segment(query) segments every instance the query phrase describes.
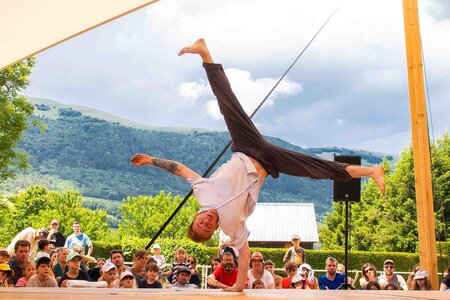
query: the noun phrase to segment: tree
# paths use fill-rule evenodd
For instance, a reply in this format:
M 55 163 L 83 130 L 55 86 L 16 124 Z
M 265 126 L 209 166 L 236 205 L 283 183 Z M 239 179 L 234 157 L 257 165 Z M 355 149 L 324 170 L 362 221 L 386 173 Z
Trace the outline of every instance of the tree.
M 413 155 L 411 146 L 401 153 L 401 158 L 397 164 L 396 169 L 392 171 L 390 165 L 385 161 L 387 193 L 385 197 L 380 195 L 374 182 L 370 181 L 363 186 L 361 202 L 351 205 L 350 249 L 370 251 L 398 251 L 413 252 L 417 250 L 418 242 L 417 219 Z M 447 133 L 431 147 L 432 174 L 434 194 L 435 220 L 438 239 L 445 240 L 444 229 L 449 229 L 450 220 L 444 220 L 450 209 L 450 139 Z M 324 248 L 335 249 L 344 247 L 341 231 L 344 223 L 343 212 L 343 204 L 334 204 L 332 212 L 326 216 L 325 224 L 320 230 L 320 237 Z
M 10 67 L 0 71 L 0 183 L 9 178 L 13 177 L 15 173 L 18 169 L 23 169 L 27 167 L 26 155 L 17 151 L 16 147 L 22 137 L 22 133 L 27 127 L 27 122 L 34 109 L 32 105 L 27 101 L 25 97 L 18 94 L 18 92 L 24 89 L 29 83 L 28 77 L 31 73 L 31 69 L 35 63 L 34 58 L 29 58 Z

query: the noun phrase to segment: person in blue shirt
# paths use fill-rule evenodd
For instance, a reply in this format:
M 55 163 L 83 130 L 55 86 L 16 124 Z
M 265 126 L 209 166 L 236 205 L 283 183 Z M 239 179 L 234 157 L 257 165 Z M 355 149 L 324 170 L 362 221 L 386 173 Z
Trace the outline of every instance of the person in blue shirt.
M 345 281 L 345 275 L 336 272 L 338 265 L 338 260 L 332 257 L 328 257 L 325 262 L 325 266 L 327 273 L 319 278 L 318 280 L 319 284 L 319 289 L 324 290 L 335 290 L 339 288 Z

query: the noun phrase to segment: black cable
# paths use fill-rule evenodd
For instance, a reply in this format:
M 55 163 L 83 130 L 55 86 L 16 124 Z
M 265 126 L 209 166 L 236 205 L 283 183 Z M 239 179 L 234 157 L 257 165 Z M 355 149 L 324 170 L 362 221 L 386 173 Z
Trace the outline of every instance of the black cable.
M 250 116 L 251 119 L 266 101 L 275 89 L 284 78 L 291 69 L 318 35 L 341 6 L 343 2 L 343 0 L 331 14 L 317 32 L 311 39 L 289 67 L 261 102 L 256 108 Z M 145 248 L 148 250 L 160 235 L 182 207 L 187 201 L 194 191 L 191 189 L 185 197 L 174 211 L 158 231 Z M 202 176 L 202 177 L 206 177 L 216 164 L 222 157 L 231 145 L 233 141 L 229 141 L 227 145 L 223 149 L 216 158 L 211 164 Z

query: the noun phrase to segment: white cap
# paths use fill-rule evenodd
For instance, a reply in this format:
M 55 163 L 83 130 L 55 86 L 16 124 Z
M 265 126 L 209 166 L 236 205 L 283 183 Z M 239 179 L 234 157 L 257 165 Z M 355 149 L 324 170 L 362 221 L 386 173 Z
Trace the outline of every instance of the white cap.
M 113 268 L 117 268 L 116 267 L 112 262 L 107 262 L 102 266 L 101 271 L 103 272 L 107 272 Z
M 157 243 L 153 245 L 152 249 L 161 249 L 160 245 Z

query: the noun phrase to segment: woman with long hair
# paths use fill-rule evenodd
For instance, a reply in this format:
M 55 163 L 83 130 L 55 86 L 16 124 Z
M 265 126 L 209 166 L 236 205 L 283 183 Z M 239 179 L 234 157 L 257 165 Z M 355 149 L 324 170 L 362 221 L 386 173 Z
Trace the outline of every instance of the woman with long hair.
M 372 281 L 378 282 L 377 271 L 377 270 L 373 264 L 369 263 L 364 263 L 362 267 L 362 278 L 360 278 L 360 283 L 361 289 L 366 289 L 367 284 Z

